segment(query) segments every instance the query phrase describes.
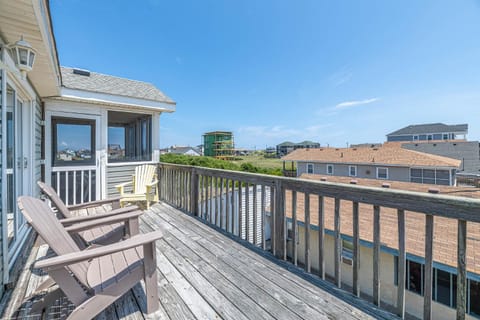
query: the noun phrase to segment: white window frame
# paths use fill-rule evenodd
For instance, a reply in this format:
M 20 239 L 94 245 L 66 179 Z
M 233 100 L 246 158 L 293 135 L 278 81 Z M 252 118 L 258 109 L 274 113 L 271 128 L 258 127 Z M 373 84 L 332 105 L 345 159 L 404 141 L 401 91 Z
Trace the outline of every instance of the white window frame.
M 419 139 L 419 135 L 413 135 L 413 141 L 418 141 Z
M 326 167 L 326 174 L 329 175 L 334 175 L 334 165 L 332 164 L 327 164 Z M 331 166 L 331 172 L 330 174 L 329 169 Z
M 350 165 L 349 168 L 349 176 L 353 177 L 357 177 L 357 166 L 355 165 Z M 355 173 L 352 176 L 351 171 L 352 173 L 352 168 L 354 168 Z
M 306 173 L 309 174 L 314 174 L 314 164 L 312 163 L 307 163 L 306 166 Z M 309 169 L 310 165 L 312 170 L 311 171 L 311 172 L 309 172 L 310 170 Z
M 376 178 L 379 179 L 384 180 L 388 180 L 389 176 L 389 171 L 387 167 L 377 167 L 376 170 Z M 379 170 L 381 169 L 385 169 L 386 173 L 386 177 L 385 178 L 381 177 L 379 177 Z
M 448 133 L 442 133 L 442 140 L 449 140 L 450 138 L 450 134 Z M 444 137 L 447 136 L 447 138 Z

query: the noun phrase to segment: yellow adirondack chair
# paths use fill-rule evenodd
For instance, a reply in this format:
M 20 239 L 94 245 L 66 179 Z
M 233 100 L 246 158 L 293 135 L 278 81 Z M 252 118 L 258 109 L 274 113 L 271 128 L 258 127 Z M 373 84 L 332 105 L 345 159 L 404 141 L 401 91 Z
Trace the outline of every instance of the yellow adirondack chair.
M 142 165 L 135 168 L 135 173 L 132 180 L 133 181 L 122 183 L 115 186 L 120 194 L 120 206 L 123 207 L 127 203 L 146 202 L 146 208 L 149 209 L 151 202 L 158 202 L 158 183 L 156 171 L 156 167 L 153 165 Z M 132 193 L 125 193 L 125 186 L 132 185 Z

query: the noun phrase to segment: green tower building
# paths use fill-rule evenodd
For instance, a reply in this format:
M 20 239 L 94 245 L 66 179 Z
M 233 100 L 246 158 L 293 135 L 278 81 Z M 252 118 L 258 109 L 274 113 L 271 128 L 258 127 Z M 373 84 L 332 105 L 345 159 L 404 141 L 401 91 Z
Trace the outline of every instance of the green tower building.
M 215 131 L 213 132 L 208 132 L 203 135 L 204 155 L 214 157 L 218 159 L 231 160 L 234 156 L 234 146 L 233 133 L 224 131 Z

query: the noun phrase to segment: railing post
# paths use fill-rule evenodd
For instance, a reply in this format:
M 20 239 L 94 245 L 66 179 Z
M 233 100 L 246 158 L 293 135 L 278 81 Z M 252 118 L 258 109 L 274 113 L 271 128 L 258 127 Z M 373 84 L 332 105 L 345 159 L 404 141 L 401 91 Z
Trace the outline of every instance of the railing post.
M 198 208 L 198 195 L 199 197 L 198 191 L 199 191 L 198 187 L 198 183 L 199 179 L 198 180 L 198 175 L 195 168 L 192 168 L 191 171 L 191 190 L 190 188 L 191 193 L 190 197 L 191 201 L 191 211 L 194 216 L 198 216 L 199 211 Z
M 280 259 L 283 257 L 285 248 L 283 240 L 285 231 L 284 229 L 285 223 L 285 208 L 284 204 L 285 192 L 284 187 L 281 180 L 276 180 L 275 185 L 275 206 L 273 214 L 275 218 L 274 221 L 274 225 L 272 229 L 272 235 L 274 236 L 275 246 L 275 250 L 274 255 Z

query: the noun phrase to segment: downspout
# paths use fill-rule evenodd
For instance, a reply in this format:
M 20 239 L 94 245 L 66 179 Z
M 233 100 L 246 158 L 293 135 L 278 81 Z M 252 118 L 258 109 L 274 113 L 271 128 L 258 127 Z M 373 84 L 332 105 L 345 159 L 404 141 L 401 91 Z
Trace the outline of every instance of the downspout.
M 1 72 L 1 111 L 1 133 L 2 137 L 1 142 L 1 162 L 2 166 L 1 175 L 1 210 L 2 228 L 1 232 L 2 236 L 2 248 L 3 284 L 8 283 L 9 278 L 8 257 L 7 212 L 6 214 L 7 206 L 7 180 L 6 171 L 4 167 L 7 162 L 7 143 L 6 138 L 7 134 L 6 115 L 7 93 L 6 78 L 6 69 L 2 69 Z M 0 52 L 0 61 L 5 61 L 6 50 L 4 46 Z

